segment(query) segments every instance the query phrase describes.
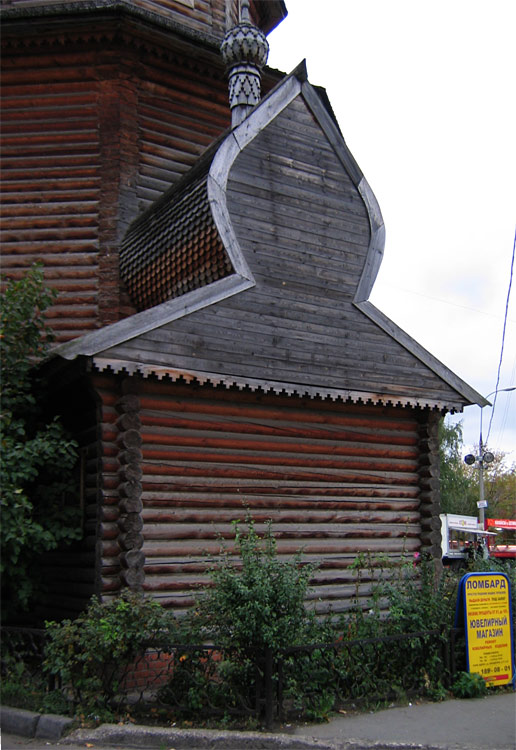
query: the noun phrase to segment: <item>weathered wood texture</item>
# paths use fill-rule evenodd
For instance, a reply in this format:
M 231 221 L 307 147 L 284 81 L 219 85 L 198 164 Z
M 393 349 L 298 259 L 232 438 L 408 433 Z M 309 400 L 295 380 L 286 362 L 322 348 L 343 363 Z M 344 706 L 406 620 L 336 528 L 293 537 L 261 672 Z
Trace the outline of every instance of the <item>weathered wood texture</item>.
M 169 0 L 132 0 L 131 6 L 156 14 L 166 20 L 181 24 L 195 31 L 222 37 L 225 32 L 226 15 L 223 1 L 219 0 L 214 3 L 210 0 Z M 38 10 L 43 10 L 50 5 L 49 0 L 1 0 L 0 7 L 4 9 L 32 10 L 35 14 Z M 61 4 L 64 13 L 73 8 L 73 4 L 68 0 L 51 0 L 55 12 Z M 102 7 L 101 1 L 98 7 Z
M 211 36 L 220 41 L 229 27 L 238 21 L 239 0 L 133 0 L 128 4 L 135 9 L 150 13 L 156 23 L 162 22 L 181 26 L 191 31 Z M 266 33 L 280 21 L 283 14 L 279 1 L 263 0 L 251 0 L 251 17 L 254 23 L 260 26 Z M 31 11 L 37 13 L 52 5 L 54 14 L 63 5 L 63 12 L 73 12 L 73 0 L 40 0 L 0 0 L 0 8 L 7 10 Z M 101 0 L 96 7 L 101 8 L 103 4 Z
M 75 40 L 39 37 L 37 45 L 15 45 L 13 36 L 4 39 L 2 94 L 2 265 L 5 278 L 19 278 L 34 261 L 44 263 L 46 281 L 60 292 L 57 303 L 47 314 L 61 342 L 130 315 L 134 310 L 119 281 L 118 249 L 121 236 L 138 213 L 183 174 L 229 122 L 226 88 L 222 66 L 197 63 L 167 49 L 139 49 L 136 36 L 116 33 L 106 20 L 104 25 L 108 40 L 98 29 L 98 39 L 91 39 L 92 30 Z
M 224 374 L 238 383 L 251 379 L 326 389 L 347 389 L 392 398 L 394 404 L 403 397 L 430 403 L 457 402 L 454 389 L 353 305 L 353 300 L 365 262 L 369 239 L 369 220 L 361 195 L 300 95 L 239 154 L 230 172 L 227 192 L 229 213 L 243 254 L 257 283 L 255 287 L 183 318 L 155 329 L 105 351 L 105 357 L 187 370 Z
M 319 563 L 311 595 L 317 610 L 349 608 L 354 589 L 354 575 L 350 567 L 359 552 L 385 555 L 394 562 L 421 549 L 419 456 L 420 424 L 426 413 L 417 414 L 414 409 L 369 407 L 308 401 L 296 398 L 255 396 L 226 390 L 131 379 L 124 390 L 133 394 L 124 409 L 132 409 L 137 421 L 128 420 L 126 435 L 132 435 L 133 443 L 117 447 L 119 461 L 136 461 L 141 451 L 141 477 L 137 470 L 132 479 L 137 491 L 131 511 L 141 516 L 141 524 L 133 517 L 136 544 L 135 561 L 140 549 L 145 558 L 144 574 L 135 576 L 135 585 L 177 611 L 192 605 L 197 590 L 208 582 L 207 570 L 220 553 L 220 539 L 225 539 L 231 550 L 234 531 L 231 523 L 251 513 L 260 532 L 270 518 L 281 557 L 288 557 L 303 549 L 305 559 Z M 103 524 L 102 549 L 104 596 L 110 597 L 119 573 L 109 561 L 120 560 L 123 513 Z M 113 460 L 117 438 L 107 424 L 104 428 L 104 464 L 103 517 L 112 512 L 121 478 Z

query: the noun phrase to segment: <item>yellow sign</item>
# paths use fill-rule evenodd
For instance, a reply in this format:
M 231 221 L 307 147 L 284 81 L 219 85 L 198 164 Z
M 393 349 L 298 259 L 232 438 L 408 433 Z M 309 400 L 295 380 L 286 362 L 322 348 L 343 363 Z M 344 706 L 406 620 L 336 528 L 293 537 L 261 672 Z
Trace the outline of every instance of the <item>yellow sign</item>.
M 469 573 L 462 578 L 459 595 L 463 600 L 469 672 L 480 674 L 490 686 L 512 683 L 514 672 L 514 658 L 510 590 L 510 584 L 506 575 L 499 573 Z

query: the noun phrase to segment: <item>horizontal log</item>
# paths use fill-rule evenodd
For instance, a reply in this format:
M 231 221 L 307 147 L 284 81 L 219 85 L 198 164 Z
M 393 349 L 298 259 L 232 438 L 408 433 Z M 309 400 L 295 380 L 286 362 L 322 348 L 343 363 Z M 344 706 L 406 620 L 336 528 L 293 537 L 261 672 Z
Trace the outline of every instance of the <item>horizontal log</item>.
M 116 425 L 121 432 L 125 432 L 127 430 L 139 430 L 141 426 L 141 421 L 139 416 L 137 412 L 128 412 L 120 415 L 116 421 Z
M 281 485 L 288 482 L 351 483 L 361 483 L 379 485 L 417 485 L 417 474 L 408 472 L 364 471 L 353 469 L 333 469 L 305 470 L 301 467 L 295 472 L 292 467 L 279 469 L 258 468 L 252 465 L 248 465 L 244 468 L 237 466 L 226 467 L 219 464 L 203 466 L 201 461 L 197 467 L 190 464 L 159 466 L 155 478 L 145 467 L 144 484 L 147 486 L 158 477 L 199 477 L 208 478 L 212 480 L 229 478 L 233 480 L 260 481 L 274 481 Z
M 123 532 L 126 533 L 130 531 L 141 531 L 143 527 L 143 520 L 141 514 L 136 512 L 132 512 L 134 513 L 129 513 L 119 519 L 118 524 L 119 529 Z
M 307 522 L 303 524 L 292 524 L 286 523 L 276 524 L 274 528 L 274 536 L 276 540 L 289 539 L 299 539 L 301 544 L 304 540 L 323 539 L 368 539 L 375 540 L 381 538 L 417 537 L 420 532 L 420 524 L 356 523 L 335 524 L 311 523 Z M 176 540 L 197 539 L 202 540 L 215 538 L 234 539 L 235 534 L 233 526 L 220 523 L 207 524 L 145 523 L 144 528 L 144 533 L 146 541 L 162 539 L 169 540 L 172 545 Z
M 262 524 L 271 521 L 274 527 L 279 524 L 288 523 L 332 524 L 336 525 L 347 524 L 379 524 L 383 523 L 416 524 L 420 522 L 420 514 L 415 511 L 409 512 L 389 509 L 381 511 L 377 510 L 339 508 L 334 510 L 324 510 L 313 506 L 305 509 L 289 509 L 273 507 L 266 509 L 253 509 L 252 516 L 254 523 Z M 142 513 L 143 521 L 147 524 L 182 524 L 187 523 L 203 525 L 232 523 L 236 521 L 242 521 L 243 508 L 227 509 L 222 505 L 213 509 L 200 508 L 196 509 L 187 505 L 183 508 L 159 508 L 145 507 Z M 441 524 L 437 517 L 434 522 Z M 435 523 L 429 518 L 429 523 Z
M 135 513 L 140 514 L 143 508 L 143 504 L 142 500 L 140 496 L 135 496 L 133 497 L 125 497 L 121 499 L 118 506 L 121 513 L 127 514 L 131 514 Z
M 124 449 L 136 448 L 140 448 L 142 444 L 142 437 L 139 431 L 135 429 L 131 429 L 118 434 L 119 435 L 114 434 L 114 440 L 116 440 L 116 444 L 120 447 Z
M 140 401 L 138 396 L 133 394 L 124 394 L 116 403 L 116 409 L 119 414 L 128 413 L 135 413 L 139 411 L 140 407 Z
M 118 536 L 118 541 L 120 546 L 122 550 L 126 551 L 135 550 L 139 550 L 143 547 L 144 541 L 143 535 L 136 530 L 130 530 L 129 532 L 123 533 Z
M 118 460 L 121 465 L 132 464 L 138 465 L 142 460 L 142 451 L 138 448 L 134 447 L 121 451 L 118 455 Z
M 142 477 L 142 468 L 140 463 L 135 462 L 131 462 L 124 465 L 118 471 L 118 475 L 119 479 L 122 484 L 128 483 L 133 484 L 139 484 Z
M 129 588 L 137 591 L 141 589 L 145 581 L 145 576 L 144 571 L 140 569 L 129 568 L 121 571 L 120 578 L 123 583 Z
M 153 464 L 167 465 L 168 462 L 193 462 L 264 465 L 275 466 L 312 468 L 316 467 L 327 468 L 340 468 L 398 472 L 407 471 L 415 474 L 419 465 L 413 458 L 396 459 L 383 457 L 388 453 L 383 453 L 381 458 L 368 451 L 361 452 L 358 448 L 351 448 L 351 455 L 347 455 L 346 447 L 342 446 L 340 450 L 316 450 L 318 455 L 312 457 L 310 448 L 307 444 L 300 446 L 300 451 L 296 454 L 292 445 L 289 452 L 277 452 L 274 443 L 260 443 L 259 451 L 244 451 L 236 440 L 231 451 L 229 448 L 220 448 L 216 451 L 193 447 L 189 449 L 182 446 L 169 446 L 161 451 L 143 445 L 143 459 L 147 473 L 158 472 L 160 467 Z
M 145 563 L 145 555 L 143 551 L 139 550 L 129 550 L 120 554 L 119 560 L 121 567 L 126 568 L 134 568 L 143 567 Z
M 136 480 L 132 480 L 130 481 L 126 481 L 121 483 L 118 488 L 118 492 L 121 499 L 137 500 L 141 497 L 142 491 L 142 483 Z
M 411 553 L 419 549 L 420 544 L 419 537 L 409 538 L 402 535 L 394 538 L 388 536 L 373 540 L 360 538 L 340 539 L 277 539 L 278 554 L 287 554 L 291 555 L 301 552 L 305 555 L 317 555 L 322 562 L 326 556 L 346 554 L 356 555 L 361 552 L 370 552 L 374 555 L 395 552 L 399 554 Z M 178 539 L 172 543 L 161 540 L 145 540 L 143 550 L 146 560 L 151 562 L 153 557 L 166 557 L 171 559 L 175 557 L 217 555 L 221 548 L 220 543 L 212 539 L 204 539 L 199 541 Z M 235 553 L 233 542 L 229 539 L 226 543 L 228 552 Z

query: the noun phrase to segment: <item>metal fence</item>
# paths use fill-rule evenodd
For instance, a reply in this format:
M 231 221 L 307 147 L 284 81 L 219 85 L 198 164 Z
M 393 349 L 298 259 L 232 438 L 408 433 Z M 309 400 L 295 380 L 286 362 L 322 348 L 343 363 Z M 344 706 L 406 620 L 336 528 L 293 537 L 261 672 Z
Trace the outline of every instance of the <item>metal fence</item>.
M 101 664 L 102 683 L 112 706 L 119 710 L 126 706 L 150 717 L 161 710 L 179 718 L 214 717 L 254 717 L 270 727 L 276 719 L 314 717 L 329 710 L 351 705 L 392 700 L 401 696 L 422 694 L 438 678 L 445 687 L 452 683 L 457 670 L 462 668 L 463 631 L 455 629 L 448 631 L 434 630 L 355 640 L 345 640 L 260 652 L 222 648 L 214 644 L 148 644 L 146 650 L 122 664 Z M 22 628 L 2 628 L 2 673 L 15 660 L 24 663 L 28 672 L 36 678 L 45 679 L 42 669 L 45 631 Z

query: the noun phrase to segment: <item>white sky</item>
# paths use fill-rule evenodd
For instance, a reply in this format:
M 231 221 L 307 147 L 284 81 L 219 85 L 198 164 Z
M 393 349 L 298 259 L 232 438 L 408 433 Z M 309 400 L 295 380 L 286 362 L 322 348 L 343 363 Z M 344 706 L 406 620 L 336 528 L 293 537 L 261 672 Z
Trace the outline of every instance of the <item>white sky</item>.
M 387 232 L 384 259 L 370 299 L 381 310 L 481 394 L 486 395 L 497 387 L 497 377 L 516 223 L 516 54 L 515 49 L 516 3 L 511 0 L 286 0 L 288 16 L 269 36 L 269 65 L 289 73 L 305 57 L 310 83 L 325 87 L 346 142 L 379 201 Z M 516 391 L 499 393 L 489 440 L 490 449 L 506 451 L 508 463 L 516 462 Z M 499 389 L 516 385 L 516 268 L 511 293 Z M 479 443 L 480 408 L 470 405 L 461 416 L 466 448 Z M 483 416 L 483 437 L 487 436 L 492 409 L 486 407 Z

